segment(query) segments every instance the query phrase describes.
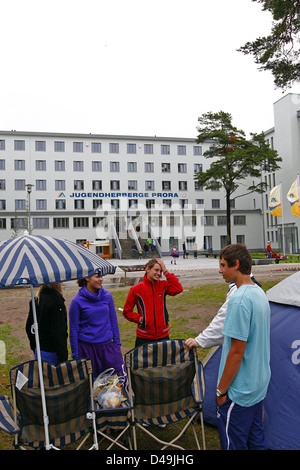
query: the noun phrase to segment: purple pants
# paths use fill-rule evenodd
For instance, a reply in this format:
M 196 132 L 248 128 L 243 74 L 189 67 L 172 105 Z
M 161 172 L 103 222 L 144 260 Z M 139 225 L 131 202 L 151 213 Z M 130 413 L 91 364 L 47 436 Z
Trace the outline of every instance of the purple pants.
M 108 343 L 90 343 L 79 341 L 78 342 L 79 357 L 84 358 L 88 358 L 91 360 L 92 364 L 94 379 L 96 379 L 100 373 L 110 368 L 114 368 L 116 373 L 120 374 L 126 378 L 126 373 L 123 358 L 120 347 L 112 341 Z

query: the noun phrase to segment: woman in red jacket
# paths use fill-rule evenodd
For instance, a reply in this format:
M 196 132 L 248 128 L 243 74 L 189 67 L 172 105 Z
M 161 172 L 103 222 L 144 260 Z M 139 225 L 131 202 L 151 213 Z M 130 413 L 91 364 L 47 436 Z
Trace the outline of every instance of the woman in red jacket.
M 175 296 L 184 290 L 179 282 L 177 277 L 173 274 L 168 272 L 163 261 L 159 259 L 152 259 L 145 265 L 146 273 L 142 281 L 131 288 L 124 306 L 123 313 L 124 317 L 129 321 L 137 323 L 135 347 L 143 344 L 160 340 L 169 339 L 169 317 L 166 305 L 166 295 Z M 166 280 L 160 280 L 162 273 L 166 276 Z M 137 307 L 137 312 L 133 311 L 135 306 Z

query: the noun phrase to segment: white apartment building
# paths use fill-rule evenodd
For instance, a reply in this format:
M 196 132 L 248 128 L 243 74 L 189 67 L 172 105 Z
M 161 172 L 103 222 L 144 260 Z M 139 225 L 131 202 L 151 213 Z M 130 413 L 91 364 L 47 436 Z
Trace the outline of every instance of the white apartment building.
M 265 236 L 265 243 L 270 239 L 272 248 L 282 253 L 299 253 L 299 240 L 300 218 L 293 215 L 290 208 L 290 204 L 287 198 L 287 194 L 292 184 L 298 178 L 300 171 L 300 94 L 289 93 L 274 103 L 274 127 L 265 132 L 265 136 L 272 148 L 276 149 L 283 162 L 280 163 L 281 169 L 274 174 L 265 174 L 264 177 L 269 186 L 269 191 L 264 196 L 262 202 L 263 219 Z M 269 192 L 273 187 L 281 184 L 281 193 L 282 217 L 275 217 L 270 214 L 268 203 Z
M 44 234 L 77 242 L 88 241 L 90 248 L 101 254 L 105 253 L 105 243 L 110 245 L 110 254 L 116 246 L 122 258 L 122 241 L 129 238 L 138 242 L 150 236 L 156 240 L 160 254 L 167 254 L 174 243 L 181 252 L 183 240 L 187 243 L 188 249 L 192 251 L 195 242 L 199 253 L 208 249 L 219 251 L 226 243 L 226 216 L 224 190 L 205 190 L 197 185 L 194 179 L 195 172 L 206 170 L 212 161 L 202 156 L 212 143 L 196 144 L 195 139 L 149 136 L 123 136 L 113 135 L 25 132 L 13 131 L 0 131 L 0 242 L 20 233 L 29 227 L 32 234 Z M 249 196 L 237 198 L 232 205 L 232 242 L 244 242 L 250 250 L 264 249 L 268 226 L 264 228 L 262 213 L 263 197 L 255 193 Z

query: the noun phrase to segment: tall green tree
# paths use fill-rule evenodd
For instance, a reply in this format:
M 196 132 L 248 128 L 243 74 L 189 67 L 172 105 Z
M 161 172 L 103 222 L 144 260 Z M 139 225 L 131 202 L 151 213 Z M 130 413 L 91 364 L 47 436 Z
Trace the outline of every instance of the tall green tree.
M 274 20 L 272 24 L 271 33 L 267 36 L 258 38 L 252 42 L 248 42 L 238 50 L 246 54 L 254 55 L 255 63 L 260 65 L 260 70 L 270 71 L 273 75 L 276 87 L 284 89 L 291 87 L 296 82 L 300 80 L 300 51 L 299 44 L 300 22 L 300 0 L 253 0 L 263 4 L 262 10 L 271 12 Z
M 198 118 L 199 126 L 197 129 L 199 133 L 196 142 L 201 143 L 207 141 L 211 142 L 210 149 L 204 153 L 204 157 L 212 160 L 210 167 L 205 171 L 196 174 L 195 179 L 200 186 L 204 186 L 205 189 L 215 189 L 224 188 L 226 201 L 227 233 L 227 244 L 231 244 L 231 201 L 237 198 L 254 192 L 261 193 L 265 192 L 267 188 L 267 184 L 260 179 L 264 170 L 272 172 L 280 168 L 278 164 L 282 159 L 278 155 L 276 151 L 271 149 L 267 143 L 263 133 L 259 134 L 251 134 L 251 139 L 248 140 L 243 130 L 238 130 L 232 123 L 232 115 L 223 111 L 215 113 L 209 112 L 204 114 Z M 247 187 L 244 194 L 237 194 L 236 191 L 241 185 L 245 186 L 248 176 L 257 180 Z

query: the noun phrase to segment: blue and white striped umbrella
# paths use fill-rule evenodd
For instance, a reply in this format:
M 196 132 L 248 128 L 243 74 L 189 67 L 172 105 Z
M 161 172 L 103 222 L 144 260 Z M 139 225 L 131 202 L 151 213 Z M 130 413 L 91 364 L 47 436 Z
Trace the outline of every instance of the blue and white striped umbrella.
M 101 275 L 114 274 L 116 268 L 107 261 L 79 245 L 73 242 L 56 238 L 45 236 L 24 234 L 23 236 L 10 239 L 0 244 L 0 288 L 5 288 L 12 287 L 22 282 L 37 286 L 45 284 L 62 282 L 89 277 L 97 272 Z

